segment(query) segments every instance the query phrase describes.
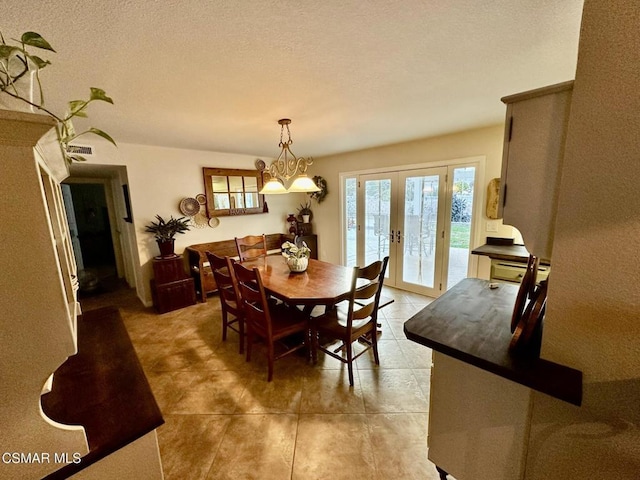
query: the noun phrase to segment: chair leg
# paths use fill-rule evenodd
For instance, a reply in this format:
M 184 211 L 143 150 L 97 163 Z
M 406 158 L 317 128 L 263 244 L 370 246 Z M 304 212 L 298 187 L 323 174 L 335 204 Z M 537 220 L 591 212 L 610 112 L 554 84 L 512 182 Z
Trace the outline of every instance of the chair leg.
M 244 351 L 245 337 L 244 326 L 244 322 L 242 318 L 237 319 L 238 326 L 239 338 L 239 352 L 241 355 Z
M 310 339 L 311 357 L 313 365 L 317 364 L 318 337 L 317 331 L 316 329 L 312 327 L 310 331 Z
M 225 341 L 227 340 L 227 335 L 228 321 L 227 314 L 226 310 L 222 309 L 222 330 L 223 328 L 222 336 L 222 340 Z
M 353 367 L 353 358 L 352 343 L 347 343 L 345 342 L 347 357 L 348 370 L 349 382 L 350 386 L 354 386 Z
M 268 348 L 268 382 L 272 381 L 273 376 L 274 364 L 274 350 L 273 343 L 269 341 L 267 346 Z
M 247 334 L 246 356 L 246 360 L 248 363 L 251 359 L 252 350 L 252 346 L 255 340 L 255 337 L 253 333 L 250 329 L 248 329 Z
M 378 349 L 377 336 L 377 332 L 374 326 L 374 329 L 371 334 L 372 350 L 373 348 L 374 358 L 375 364 L 378 365 L 380 364 L 379 359 Z

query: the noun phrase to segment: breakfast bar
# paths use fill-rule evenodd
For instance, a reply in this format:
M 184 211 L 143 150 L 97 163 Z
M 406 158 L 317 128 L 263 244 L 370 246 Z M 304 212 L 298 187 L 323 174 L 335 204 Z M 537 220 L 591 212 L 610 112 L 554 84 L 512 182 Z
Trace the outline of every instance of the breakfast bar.
M 447 478 L 447 472 L 460 479 L 485 478 L 508 480 L 520 480 L 529 424 L 534 390 L 575 405 L 580 405 L 582 400 L 582 372 L 538 357 L 535 350 L 527 355 L 514 355 L 509 349 L 511 338 L 510 321 L 518 289 L 517 285 L 503 284 L 493 285 L 487 280 L 466 278 L 404 323 L 404 331 L 408 339 L 434 349 L 431 382 L 428 458 L 437 465 L 442 478 Z

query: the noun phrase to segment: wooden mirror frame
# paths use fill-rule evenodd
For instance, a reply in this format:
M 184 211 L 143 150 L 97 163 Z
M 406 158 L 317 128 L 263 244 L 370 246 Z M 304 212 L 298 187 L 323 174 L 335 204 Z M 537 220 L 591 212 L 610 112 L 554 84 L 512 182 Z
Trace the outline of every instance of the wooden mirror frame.
M 264 195 L 257 193 L 263 188 L 263 183 L 262 172 L 254 170 L 213 168 L 203 167 L 203 176 L 206 198 L 206 205 L 207 213 L 210 218 L 215 217 L 253 214 L 264 213 Z M 257 194 L 257 206 L 253 207 L 231 207 L 231 198 L 229 198 L 229 208 L 215 208 L 215 192 L 213 190 L 213 177 L 227 177 L 227 188 L 226 192 L 220 192 L 230 194 L 232 192 L 229 186 L 229 177 L 250 177 L 256 179 L 256 192 L 248 192 Z M 244 189 L 245 183 L 243 179 L 243 194 L 247 192 Z

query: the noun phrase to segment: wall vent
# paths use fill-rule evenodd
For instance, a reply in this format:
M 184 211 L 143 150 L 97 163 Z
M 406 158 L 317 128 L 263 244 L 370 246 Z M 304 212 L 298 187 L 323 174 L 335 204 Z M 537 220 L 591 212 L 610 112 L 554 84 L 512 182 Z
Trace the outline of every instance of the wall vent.
M 94 155 L 93 151 L 93 147 L 84 145 L 83 145 L 72 144 L 67 146 L 67 153 L 72 154 L 76 154 L 86 156 L 90 156 Z

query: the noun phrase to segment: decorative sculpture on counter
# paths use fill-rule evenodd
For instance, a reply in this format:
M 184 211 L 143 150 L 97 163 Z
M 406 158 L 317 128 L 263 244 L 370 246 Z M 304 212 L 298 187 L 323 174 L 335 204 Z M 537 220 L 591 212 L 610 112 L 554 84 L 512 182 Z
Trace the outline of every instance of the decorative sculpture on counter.
M 287 218 L 286 220 L 289 224 L 290 225 L 289 229 L 289 233 L 296 235 L 297 233 L 297 220 L 294 214 L 290 213 Z

